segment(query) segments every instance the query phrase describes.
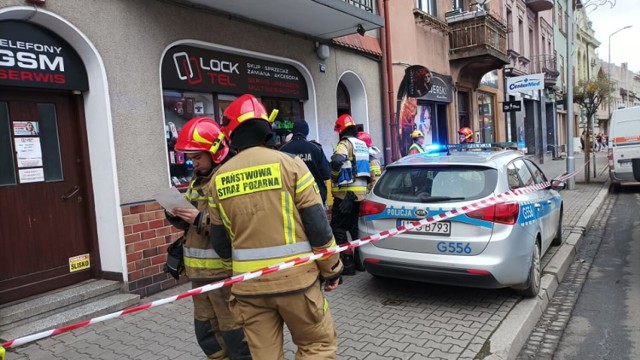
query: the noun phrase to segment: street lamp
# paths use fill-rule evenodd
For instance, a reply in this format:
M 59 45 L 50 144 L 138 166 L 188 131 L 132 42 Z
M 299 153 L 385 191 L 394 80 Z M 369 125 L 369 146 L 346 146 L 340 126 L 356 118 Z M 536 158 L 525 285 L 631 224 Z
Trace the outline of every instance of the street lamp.
M 630 25 L 628 25 L 616 31 L 609 35 L 608 42 L 608 81 L 610 85 L 611 83 L 611 37 L 616 34 L 624 30 L 633 27 Z M 611 93 L 609 93 L 608 100 L 609 98 L 608 105 L 608 111 L 609 119 L 611 116 L 611 102 L 612 104 L 611 97 Z

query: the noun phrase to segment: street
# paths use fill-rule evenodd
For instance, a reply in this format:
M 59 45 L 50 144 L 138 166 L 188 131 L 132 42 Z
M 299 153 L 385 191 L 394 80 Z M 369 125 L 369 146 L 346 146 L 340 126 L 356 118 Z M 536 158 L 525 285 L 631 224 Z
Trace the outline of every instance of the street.
M 637 188 L 628 188 L 616 195 L 611 195 L 602 206 L 602 210 L 586 235 L 581 249 L 550 304 L 526 343 L 517 359 L 640 359 L 640 304 L 638 298 L 640 291 L 640 238 L 638 214 L 640 210 L 640 196 Z

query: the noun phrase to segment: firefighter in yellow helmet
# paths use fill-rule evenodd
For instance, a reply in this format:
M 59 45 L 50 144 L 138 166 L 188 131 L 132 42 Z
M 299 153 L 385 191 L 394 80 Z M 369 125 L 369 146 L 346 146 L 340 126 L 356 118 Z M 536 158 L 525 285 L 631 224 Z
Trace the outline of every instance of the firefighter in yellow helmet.
M 223 113 L 223 130 L 231 140 L 231 145 L 239 153 L 219 168 L 211 187 L 211 231 L 215 250 L 222 256 L 233 260 L 233 274 L 239 274 L 256 270 L 334 246 L 335 243 L 313 175 L 300 157 L 271 149 L 272 129 L 265 107 L 253 95 L 245 94 L 231 103 Z M 295 359 L 335 359 L 337 348 L 336 330 L 321 285 L 324 281 L 324 291 L 332 291 L 338 287 L 343 266 L 337 253 L 320 260 L 264 275 L 262 277 L 233 284 L 229 307 L 242 321 L 253 359 L 283 359 L 283 323 L 287 326 L 298 349 Z
M 230 151 L 226 137 L 214 120 L 206 117 L 198 117 L 187 122 L 179 133 L 175 149 L 186 153 L 192 160 L 194 167 L 193 177 L 185 196 L 196 208 L 174 208 L 172 214 L 167 213 L 168 220 L 175 226 L 184 230 L 183 260 L 185 274 L 191 280 L 193 288 L 200 287 L 217 280 L 227 278 L 230 274 L 230 264 L 224 262 L 212 247 L 210 235 L 209 198 L 209 184 L 220 165 L 230 158 Z M 228 308 L 227 303 L 231 293 L 229 287 L 194 295 L 194 325 L 197 341 L 208 359 L 251 359 L 248 345 L 244 338 L 242 327 Z
M 413 142 L 411 146 L 409 147 L 408 151 L 408 155 L 423 153 L 425 152 L 424 148 L 422 146 L 424 143 L 424 136 L 422 132 L 418 130 L 414 130 L 411 134 L 410 136 Z

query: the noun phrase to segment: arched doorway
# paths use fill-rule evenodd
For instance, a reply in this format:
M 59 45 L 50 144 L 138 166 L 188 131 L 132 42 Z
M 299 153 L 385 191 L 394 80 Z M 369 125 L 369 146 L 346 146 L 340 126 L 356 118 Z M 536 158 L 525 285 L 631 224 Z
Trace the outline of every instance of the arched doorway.
M 354 119 L 359 126 L 358 127 L 360 131 L 369 131 L 369 124 L 367 103 L 367 99 L 364 84 L 358 75 L 348 70 L 347 72 L 343 73 L 338 83 L 336 92 L 337 106 L 337 112 L 338 116 L 344 113 L 349 113 Z
M 337 105 L 337 113 L 338 117 L 344 114 L 350 114 L 351 112 L 350 96 L 348 91 L 346 87 L 342 81 L 339 81 L 336 93 Z

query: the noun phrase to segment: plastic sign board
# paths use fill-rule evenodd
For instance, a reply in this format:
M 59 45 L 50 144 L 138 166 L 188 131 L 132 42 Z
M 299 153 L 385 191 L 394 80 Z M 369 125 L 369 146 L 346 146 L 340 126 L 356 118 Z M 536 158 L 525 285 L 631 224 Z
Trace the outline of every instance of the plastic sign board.
M 516 100 L 514 101 L 507 101 L 503 102 L 503 112 L 517 112 L 522 110 L 521 106 L 521 102 L 520 100 Z
M 523 76 L 513 77 L 507 78 L 507 90 L 508 94 L 513 94 L 518 93 L 527 92 L 544 89 L 544 74 L 540 73 L 541 74 L 532 74 Z

